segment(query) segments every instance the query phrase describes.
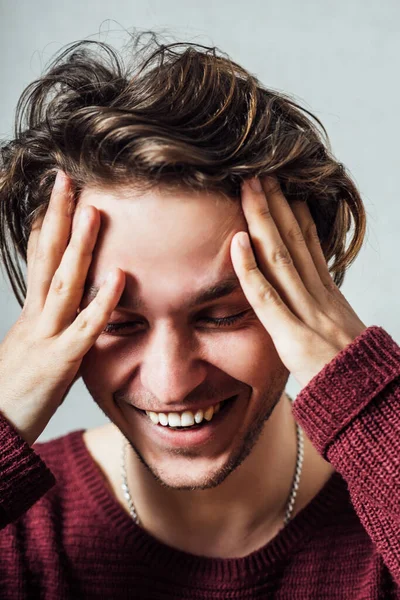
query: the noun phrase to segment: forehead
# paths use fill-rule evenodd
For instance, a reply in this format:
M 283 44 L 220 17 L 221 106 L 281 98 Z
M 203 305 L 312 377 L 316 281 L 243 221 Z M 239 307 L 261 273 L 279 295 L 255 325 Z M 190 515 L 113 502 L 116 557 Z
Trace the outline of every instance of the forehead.
M 231 275 L 235 276 L 230 256 L 230 244 L 233 236 L 237 231 L 248 230 L 239 201 L 232 201 L 218 194 L 182 191 L 173 193 L 160 190 L 143 193 L 133 191 L 101 190 L 85 189 L 81 196 L 80 205 L 94 205 L 101 213 L 101 226 L 87 280 L 87 286 L 99 285 L 110 268 L 118 266 L 126 273 L 126 286 L 123 295 L 139 295 L 145 297 L 147 293 L 154 295 L 156 289 L 159 302 L 166 302 L 192 291 L 203 289 L 208 283 L 214 283 Z

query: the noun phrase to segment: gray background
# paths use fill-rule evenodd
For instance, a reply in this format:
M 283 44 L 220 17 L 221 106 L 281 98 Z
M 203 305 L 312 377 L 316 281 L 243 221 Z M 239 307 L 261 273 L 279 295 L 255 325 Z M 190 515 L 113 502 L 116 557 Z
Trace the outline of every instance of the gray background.
M 400 3 L 396 0 L 367 1 L 363 0 L 307 1 L 289 0 L 203 1 L 183 0 L 99 0 L 88 2 L 73 0 L 63 3 L 46 0 L 0 0 L 0 138 L 10 138 L 16 103 L 25 86 L 40 75 L 45 65 L 63 45 L 84 38 L 100 40 L 120 48 L 128 39 L 124 29 L 154 30 L 171 36 L 170 41 L 188 41 L 217 46 L 261 79 L 265 85 L 290 93 L 321 119 L 329 133 L 334 153 L 348 167 L 360 190 L 367 211 L 368 227 L 363 249 L 346 276 L 342 291 L 364 323 L 383 326 L 399 344 L 400 340 L 400 318 L 398 308 L 399 275 L 398 248 L 400 209 L 397 194 L 397 178 L 399 170 L 399 95 L 398 58 L 400 50 Z M 39 439 L 44 441 L 76 429 L 92 427 L 106 422 L 106 418 L 91 398 L 82 382 L 78 381 Z M 1 340 L 21 312 L 8 283 L 0 277 L 0 299 L 1 305 L 0 334 Z M 300 390 L 291 376 L 286 390 L 293 396 Z

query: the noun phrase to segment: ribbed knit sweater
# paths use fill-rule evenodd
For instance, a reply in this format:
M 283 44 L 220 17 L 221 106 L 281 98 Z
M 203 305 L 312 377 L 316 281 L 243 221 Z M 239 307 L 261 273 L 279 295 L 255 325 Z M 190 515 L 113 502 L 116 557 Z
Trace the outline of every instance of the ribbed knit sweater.
M 345 600 L 400 599 L 400 347 L 383 328 L 371 325 L 317 374 L 297 396 L 292 407 L 293 415 L 319 452 L 336 470 L 313 499 L 266 545 L 246 557 L 223 559 L 188 554 L 160 542 L 135 523 L 106 487 L 101 472 L 86 448 L 82 436 L 84 430 L 75 431 L 50 441 L 29 446 L 4 417 L 0 416 L 0 599 L 134 599 L 215 600 L 226 599 Z

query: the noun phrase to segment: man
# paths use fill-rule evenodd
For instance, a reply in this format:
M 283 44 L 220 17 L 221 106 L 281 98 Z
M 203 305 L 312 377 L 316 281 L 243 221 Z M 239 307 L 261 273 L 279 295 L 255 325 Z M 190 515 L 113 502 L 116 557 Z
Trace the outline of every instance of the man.
M 29 126 L 3 150 L 2 187 L 2 254 L 15 291 L 25 291 L 7 251 L 5 231 L 28 264 L 28 282 L 21 317 L 1 345 L 1 481 L 0 590 L 3 598 L 257 598 L 262 597 L 397 598 L 400 583 L 399 438 L 399 386 L 400 348 L 382 327 L 364 325 L 338 289 L 346 265 L 361 246 L 365 219 L 359 195 L 344 169 L 328 154 L 311 123 L 293 103 L 256 85 L 256 80 L 226 60 L 191 48 L 179 55 L 161 48 L 150 57 L 163 59 L 158 67 L 128 79 L 117 66 L 107 68 L 79 47 L 29 90 Z M 111 422 L 100 428 L 76 431 L 46 443 L 34 444 L 73 383 L 79 376 Z M 350 253 L 342 254 L 350 213 L 358 225 Z M 284 390 L 290 372 L 303 388 L 292 404 Z M 334 255 L 339 259 L 329 273 L 327 260 Z M 20 202 L 26 176 L 25 205 Z M 58 89 L 50 103 L 47 94 Z

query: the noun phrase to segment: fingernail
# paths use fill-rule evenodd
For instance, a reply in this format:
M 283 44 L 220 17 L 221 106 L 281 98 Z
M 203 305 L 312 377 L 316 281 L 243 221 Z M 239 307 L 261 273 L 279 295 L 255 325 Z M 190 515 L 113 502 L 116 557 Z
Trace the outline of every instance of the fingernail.
M 246 250 L 250 248 L 249 239 L 247 233 L 243 232 L 239 237 L 239 244 L 242 248 Z
M 262 186 L 260 181 L 258 177 L 254 177 L 253 179 L 252 177 L 249 181 L 250 186 L 254 192 L 261 192 L 262 190 Z
M 278 181 L 275 176 L 266 176 L 263 181 L 266 187 L 266 191 L 269 191 L 267 192 L 274 190 L 279 185 L 278 182 Z
M 87 223 L 87 222 L 90 218 L 90 209 L 87 208 L 89 207 L 82 207 L 79 214 L 79 222 L 83 224 Z
M 114 285 L 116 278 L 116 273 L 114 270 L 107 272 L 106 281 L 106 285 L 112 286 L 113 285 Z
M 58 170 L 56 176 L 54 184 L 54 187 L 59 188 L 63 185 L 66 178 L 65 177 L 64 173 L 60 170 Z

